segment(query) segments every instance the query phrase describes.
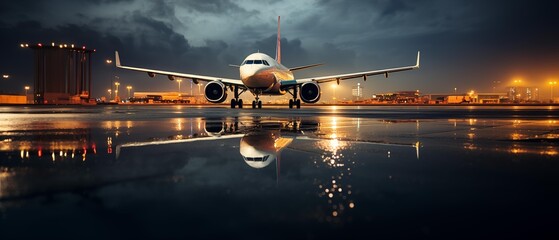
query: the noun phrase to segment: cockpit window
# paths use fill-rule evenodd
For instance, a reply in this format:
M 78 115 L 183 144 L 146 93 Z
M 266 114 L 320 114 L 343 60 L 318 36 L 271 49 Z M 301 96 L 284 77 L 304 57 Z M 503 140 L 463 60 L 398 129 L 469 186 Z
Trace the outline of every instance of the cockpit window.
M 271 155 L 265 155 L 267 156 L 259 157 L 244 157 L 246 161 L 262 162 L 266 161 L 269 157 Z
M 268 62 L 265 60 L 246 60 L 246 61 L 242 63 L 242 65 L 249 64 L 263 64 L 267 66 L 270 66 Z

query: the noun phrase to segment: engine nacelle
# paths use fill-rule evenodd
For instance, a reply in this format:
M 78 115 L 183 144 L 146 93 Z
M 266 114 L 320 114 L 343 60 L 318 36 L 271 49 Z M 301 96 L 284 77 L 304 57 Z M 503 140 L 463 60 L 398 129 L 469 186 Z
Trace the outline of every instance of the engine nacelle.
M 204 128 L 205 131 L 208 136 L 221 136 L 225 131 L 224 123 L 220 120 L 214 120 L 206 119 L 205 125 Z
M 151 72 L 146 73 L 148 74 L 148 76 L 152 78 L 155 77 L 155 73 Z
M 212 103 L 221 103 L 225 101 L 227 97 L 227 92 L 225 86 L 222 82 L 218 81 L 212 81 L 212 82 L 207 83 L 204 89 L 205 95 L 206 100 Z
M 306 103 L 316 103 L 320 98 L 320 88 L 318 84 L 314 82 L 309 82 L 302 84 L 300 88 L 300 98 Z

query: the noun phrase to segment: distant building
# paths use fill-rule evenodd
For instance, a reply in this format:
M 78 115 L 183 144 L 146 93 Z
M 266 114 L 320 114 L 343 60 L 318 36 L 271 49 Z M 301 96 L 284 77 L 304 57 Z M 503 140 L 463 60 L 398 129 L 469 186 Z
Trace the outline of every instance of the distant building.
M 91 62 L 91 55 L 95 50 L 78 47 L 72 44 L 57 44 L 53 43 L 44 45 L 40 43 L 35 45 L 21 44 L 21 47 L 34 49 L 34 102 L 37 104 L 77 104 L 89 102 L 91 95 L 91 81 L 92 77 Z
M 376 94 L 372 96 L 372 100 L 377 102 L 388 103 L 418 103 L 420 98 L 420 93 L 417 89 L 416 91 L 400 91 L 393 93 L 388 93 Z
M 0 94 L 0 103 L 3 104 L 26 104 L 27 102 L 27 98 L 25 95 L 7 94 Z
M 539 89 L 536 87 L 524 87 L 510 86 L 512 87 L 508 87 L 507 91 L 509 100 L 515 102 L 532 102 L 539 101 Z
M 451 104 L 474 103 L 481 103 L 485 104 L 490 103 L 503 103 L 507 101 L 507 93 L 477 93 L 473 92 L 468 93 L 456 94 L 457 93 L 449 94 L 430 94 L 423 96 L 424 102 L 432 104 Z
M 352 95 L 354 99 L 354 100 L 358 101 L 361 100 L 363 93 L 362 93 L 363 91 L 361 86 L 360 83 L 356 83 L 358 84 L 352 88 Z
M 204 99 L 203 95 L 192 95 L 180 94 L 177 92 L 134 92 L 134 96 L 128 100 L 131 102 L 154 103 L 194 103 L 198 104 L 202 103 L 206 103 L 205 99 Z

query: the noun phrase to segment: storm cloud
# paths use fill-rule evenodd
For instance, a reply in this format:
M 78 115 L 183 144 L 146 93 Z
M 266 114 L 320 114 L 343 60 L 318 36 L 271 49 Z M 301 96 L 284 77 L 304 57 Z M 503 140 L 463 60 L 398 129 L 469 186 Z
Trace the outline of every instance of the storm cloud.
M 227 64 L 238 64 L 250 53 L 259 51 L 274 56 L 277 21 L 277 15 L 282 17 L 282 34 L 283 64 L 289 67 L 317 63 L 327 65 L 295 73 L 297 77 L 302 77 L 415 64 L 416 51 L 422 50 L 422 65 L 421 70 L 394 74 L 388 80 L 378 76 L 364 83 L 366 95 L 380 92 L 419 89 L 423 92 L 448 92 L 452 89 L 488 91 L 493 87 L 504 88 L 509 79 L 520 76 L 535 85 L 552 76 L 559 77 L 558 34 L 553 2 L 504 1 L 428 0 L 419 1 L 403 0 L 343 1 L 326 0 L 306 1 L 139 1 L 135 0 L 59 1 L 34 1 L 0 2 L 0 18 L 1 46 L 0 71 L 14 76 L 8 81 L 2 81 L 2 92 L 19 91 L 26 84 L 32 84 L 32 51 L 18 48 L 19 43 L 73 43 L 97 49 L 94 55 L 93 97 L 103 95 L 116 74 L 124 84 L 130 84 L 139 91 L 175 89 L 176 84 L 161 77 L 152 79 L 143 74 L 116 69 L 103 61 L 114 57 L 114 51 L 119 50 L 124 64 L 184 72 L 238 78 L 238 71 Z M 343 82 L 342 87 L 349 89 L 359 80 Z M 341 95 L 349 96 L 349 91 L 341 91 Z M 494 81 L 501 81 L 501 86 L 494 86 Z

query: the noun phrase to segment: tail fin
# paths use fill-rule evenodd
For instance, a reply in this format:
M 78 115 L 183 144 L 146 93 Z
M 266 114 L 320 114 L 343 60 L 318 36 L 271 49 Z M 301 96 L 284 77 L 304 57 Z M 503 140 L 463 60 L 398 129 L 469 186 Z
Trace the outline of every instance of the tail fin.
M 276 54 L 275 58 L 276 62 L 281 64 L 281 44 L 280 27 L 280 16 L 278 16 L 278 24 L 277 37 Z

